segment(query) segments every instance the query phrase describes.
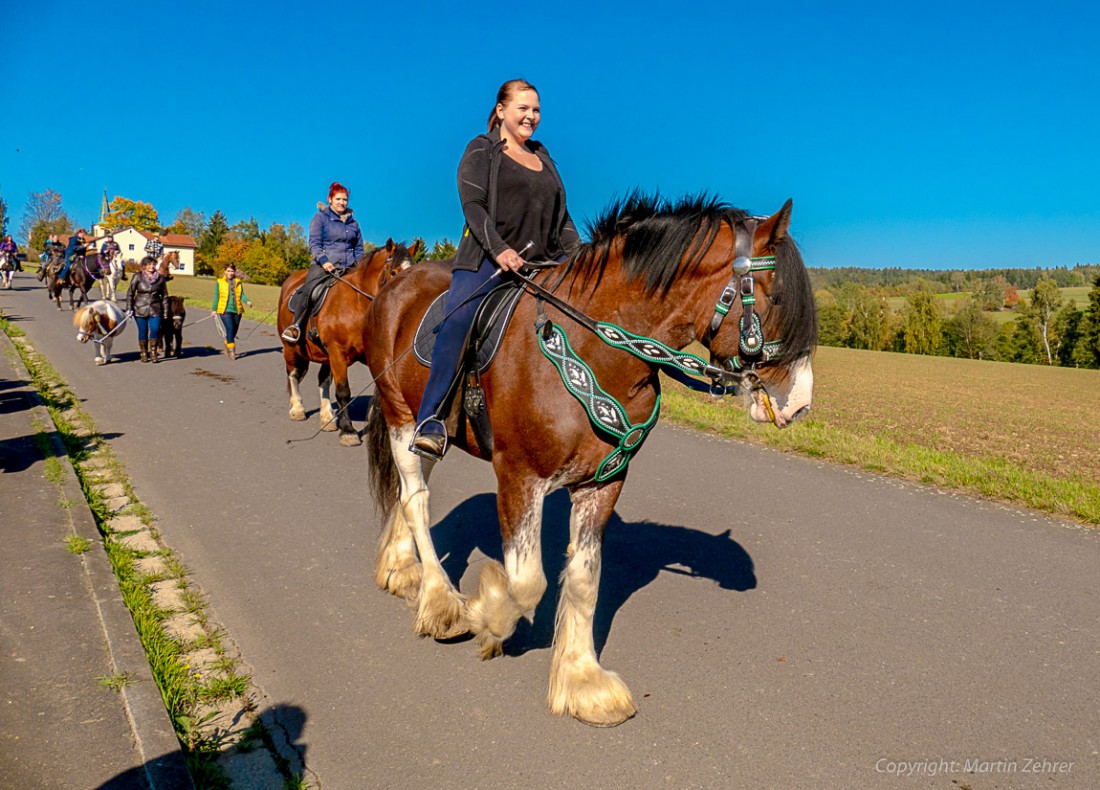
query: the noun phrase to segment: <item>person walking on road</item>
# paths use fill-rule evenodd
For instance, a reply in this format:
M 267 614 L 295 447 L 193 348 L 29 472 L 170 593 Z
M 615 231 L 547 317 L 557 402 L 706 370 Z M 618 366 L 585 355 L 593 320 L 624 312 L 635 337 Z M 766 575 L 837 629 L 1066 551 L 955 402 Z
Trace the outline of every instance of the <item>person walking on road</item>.
M 141 271 L 132 277 L 128 293 L 128 309 L 137 327 L 141 362 L 157 363 L 159 359 L 159 336 L 161 320 L 168 320 L 168 309 L 167 278 L 156 271 L 157 261 L 151 256 L 146 256 L 141 263 Z
M 211 315 L 221 321 L 224 331 L 225 353 L 229 359 L 236 360 L 235 341 L 245 306 L 253 304 L 243 292 L 243 284 L 238 277 L 234 264 L 228 263 L 222 277 L 215 281 Z

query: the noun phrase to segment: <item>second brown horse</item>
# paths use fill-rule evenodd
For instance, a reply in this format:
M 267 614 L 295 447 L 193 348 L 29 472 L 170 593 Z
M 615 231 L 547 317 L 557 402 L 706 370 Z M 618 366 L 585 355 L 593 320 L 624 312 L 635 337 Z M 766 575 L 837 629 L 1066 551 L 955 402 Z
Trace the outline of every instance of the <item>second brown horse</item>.
M 412 265 L 420 248 L 419 240 L 408 247 L 389 239 L 384 246 L 376 249 L 332 286 L 320 311 L 310 319 L 299 343 L 283 342 L 283 354 L 286 365 L 290 403 L 289 417 L 299 422 L 306 419 L 299 386 L 312 361 L 321 365 L 318 375 L 321 405 L 320 412 L 321 430 L 340 432 L 340 444 L 347 446 L 360 445 L 361 441 L 347 411 L 351 398 L 347 369 L 356 362 L 366 363 L 363 325 L 373 298 L 396 273 Z M 304 281 L 307 273 L 304 269 L 291 275 L 284 282 L 280 291 L 277 321 L 279 335 L 293 321 L 293 315 L 288 306 L 288 299 Z M 329 390 L 335 380 L 337 412 L 332 409 Z

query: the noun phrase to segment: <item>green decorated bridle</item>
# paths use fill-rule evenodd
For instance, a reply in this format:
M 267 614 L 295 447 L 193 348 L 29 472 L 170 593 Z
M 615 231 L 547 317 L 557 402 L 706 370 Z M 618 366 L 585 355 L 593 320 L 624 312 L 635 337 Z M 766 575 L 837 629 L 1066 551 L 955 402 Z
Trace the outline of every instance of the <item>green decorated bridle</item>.
M 708 343 L 713 340 L 730 310 L 740 295 L 742 308 L 738 354 L 721 365 L 710 363 L 695 355 L 673 349 L 654 339 L 634 334 L 614 324 L 596 321 L 522 274 L 515 274 L 536 297 L 539 317 L 535 325 L 541 351 L 557 368 L 566 388 L 583 406 L 593 424 L 617 439 L 617 446 L 601 463 L 594 478 L 596 482 L 603 482 L 623 470 L 659 419 L 660 392 L 650 417 L 642 423 L 632 425 L 621 404 L 601 388 L 592 370 L 573 350 L 564 331 L 544 314 L 543 301 L 548 302 L 593 332 L 606 344 L 624 351 L 648 363 L 690 375 L 710 378 L 712 395 L 725 395 L 729 383 L 746 384 L 754 391 L 762 391 L 766 411 L 774 423 L 775 415 L 764 385 L 755 371 L 757 365 L 779 359 L 782 340 L 764 341 L 761 321 L 755 311 L 754 272 L 775 271 L 776 256 L 751 257 L 752 240 L 760 218 L 754 217 L 743 221 L 736 230 L 735 252 L 731 278 L 719 296 L 708 330 Z

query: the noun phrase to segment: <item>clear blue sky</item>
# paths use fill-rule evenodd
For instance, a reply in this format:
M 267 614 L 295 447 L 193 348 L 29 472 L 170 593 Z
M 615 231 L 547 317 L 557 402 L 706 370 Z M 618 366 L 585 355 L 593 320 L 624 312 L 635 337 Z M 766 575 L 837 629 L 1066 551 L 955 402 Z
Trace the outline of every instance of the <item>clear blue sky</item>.
M 932 267 L 1050 266 L 1100 262 L 1100 12 L 1094 2 L 802 2 L 560 2 L 527 4 L 426 3 L 415 0 L 377 3 L 87 2 L 13 2 L 0 9 L 0 94 L 6 117 L 0 127 L 0 190 L 17 230 L 29 191 L 58 190 L 72 219 L 86 225 L 96 218 L 103 191 L 154 204 L 166 224 L 186 205 L 208 216 L 220 208 L 231 223 L 253 216 L 262 224 L 308 221 L 332 180 L 345 182 L 368 240 L 457 237 L 463 225 L 454 182 L 458 159 L 468 139 L 482 131 L 498 85 L 520 75 L 540 88 L 544 119 L 537 135 L 550 149 L 565 180 L 571 212 L 580 224 L 634 186 L 674 195 L 705 190 L 756 213 L 772 213 L 789 197 L 794 198 L 793 230 L 809 265 Z

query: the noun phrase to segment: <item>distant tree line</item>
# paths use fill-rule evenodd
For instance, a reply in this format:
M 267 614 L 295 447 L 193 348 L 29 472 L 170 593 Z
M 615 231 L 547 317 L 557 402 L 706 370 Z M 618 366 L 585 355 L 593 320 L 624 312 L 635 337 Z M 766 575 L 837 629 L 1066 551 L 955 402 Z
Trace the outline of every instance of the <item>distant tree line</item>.
M 109 204 L 105 225 L 111 228 L 132 226 L 141 231 L 184 234 L 194 238 L 198 246 L 195 256 L 196 275 L 219 274 L 231 262 L 252 281 L 261 284 L 280 284 L 294 271 L 308 267 L 311 261 L 305 231 L 299 223 L 274 223 L 262 229 L 253 216 L 230 225 L 226 216 L 218 209 L 207 219 L 204 214 L 187 207 L 179 211 L 171 224 L 163 225 L 156 209 L 150 203 L 117 196 Z M 19 234 L 31 250 L 41 251 L 48 236 L 71 234 L 77 227 L 62 208 L 62 195 L 48 188 L 43 192 L 30 194 L 24 208 L 24 218 Z M 453 258 L 456 246 L 446 238 L 436 242 L 428 252 L 423 239 L 417 238 L 421 242 L 418 260 Z M 0 231 L 7 226 L 7 206 L 0 197 Z M 373 250 L 373 245 L 366 243 L 366 254 Z
M 1021 298 L 1005 270 L 990 271 L 987 278 L 970 280 L 972 290 L 949 310 L 937 293 L 961 291 L 957 284 L 917 277 L 890 287 L 848 281 L 816 290 L 820 328 L 820 342 L 825 345 L 875 350 L 1100 369 L 1100 265 L 1061 269 L 1062 281 L 1079 282 L 1076 276 L 1087 273 L 1091 276 L 1087 307 L 1079 309 L 1061 294 L 1058 277 L 1044 273 L 1036 279 L 1027 298 Z M 990 311 L 1012 308 L 1013 319 L 1003 324 L 996 322 Z M 905 294 L 900 310 L 892 310 L 888 301 L 899 290 Z M 1029 284 L 1030 278 L 1016 278 L 1016 283 Z
M 998 269 L 972 270 L 950 270 L 842 267 L 836 268 L 808 267 L 814 289 L 836 289 L 849 282 L 883 290 L 890 295 L 902 296 L 922 282 L 930 284 L 937 292 L 973 292 L 984 282 L 1003 280 L 1006 286 L 1012 286 L 1019 290 L 1033 289 L 1041 279 L 1053 279 L 1059 288 L 1086 286 L 1100 271 L 1100 264 L 1078 264 L 1073 267 Z

